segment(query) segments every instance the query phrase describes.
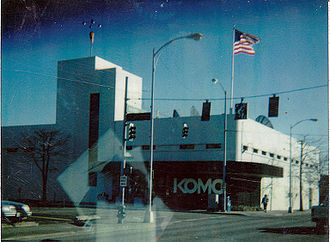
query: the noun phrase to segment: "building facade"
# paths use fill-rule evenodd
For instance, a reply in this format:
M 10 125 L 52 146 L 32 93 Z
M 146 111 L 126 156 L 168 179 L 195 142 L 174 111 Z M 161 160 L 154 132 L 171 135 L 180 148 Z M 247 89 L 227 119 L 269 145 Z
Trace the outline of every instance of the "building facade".
M 126 152 L 124 156 L 124 122 L 125 92 L 127 96 L 127 113 L 142 113 L 142 78 L 128 72 L 121 67 L 97 57 L 89 57 L 58 62 L 58 73 L 56 123 L 52 125 L 43 125 L 12 127 L 2 127 L 2 181 L 3 187 L 2 198 L 18 200 L 40 200 L 41 186 L 40 172 L 34 163 L 26 157 L 26 150 L 22 149 L 25 136 L 32 136 L 38 130 L 59 130 L 70 138 L 66 145 L 66 156 L 51 158 L 47 189 L 47 200 L 55 202 L 69 202 L 77 205 L 83 203 L 94 204 L 103 198 L 112 204 L 120 200 L 120 183 L 121 165 L 124 157 L 128 165 L 124 172 L 128 179 L 126 190 L 126 201 L 130 204 L 147 204 L 149 162 L 150 158 L 150 120 L 133 120 L 126 123 L 134 123 L 136 130 L 136 139 L 126 142 Z M 200 116 L 186 117 L 156 118 L 154 124 L 154 149 L 153 196 L 161 198 L 167 207 L 175 209 L 206 209 L 214 193 L 222 196 L 224 185 L 234 207 L 244 206 L 259 207 L 262 198 L 266 193 L 270 199 L 269 210 L 287 210 L 289 206 L 290 165 L 291 166 L 291 184 L 293 209 L 298 209 L 300 202 L 300 170 L 302 175 L 302 198 L 305 209 L 319 203 L 317 166 L 320 153 L 313 146 L 305 146 L 304 150 L 307 155 L 301 165 L 302 146 L 296 139 L 292 139 L 292 159 L 290 164 L 290 137 L 254 120 L 249 119 L 235 120 L 234 114 L 227 114 L 226 183 L 223 182 L 224 148 L 224 115 L 211 115 L 209 120 L 203 122 Z M 182 130 L 185 124 L 189 127 L 188 135 L 183 139 Z

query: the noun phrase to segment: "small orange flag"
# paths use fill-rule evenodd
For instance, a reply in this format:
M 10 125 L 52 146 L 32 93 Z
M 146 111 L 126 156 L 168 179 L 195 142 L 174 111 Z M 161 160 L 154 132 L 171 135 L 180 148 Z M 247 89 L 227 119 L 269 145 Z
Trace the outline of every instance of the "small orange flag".
M 94 41 L 94 32 L 90 32 L 89 35 L 91 43 L 92 45 Z

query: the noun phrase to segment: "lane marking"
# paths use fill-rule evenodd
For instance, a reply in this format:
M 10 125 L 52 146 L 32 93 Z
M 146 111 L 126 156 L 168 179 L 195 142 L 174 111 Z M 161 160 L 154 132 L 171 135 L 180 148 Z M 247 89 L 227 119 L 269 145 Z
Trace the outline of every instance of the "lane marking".
M 72 219 L 58 218 L 49 217 L 37 216 L 32 216 L 30 217 L 37 218 L 46 219 L 55 220 L 68 221 L 72 221 Z
M 176 223 L 187 222 L 192 222 L 196 221 L 207 220 L 217 218 L 219 217 L 212 216 L 212 217 L 201 218 L 191 219 L 186 219 L 173 221 L 172 224 Z

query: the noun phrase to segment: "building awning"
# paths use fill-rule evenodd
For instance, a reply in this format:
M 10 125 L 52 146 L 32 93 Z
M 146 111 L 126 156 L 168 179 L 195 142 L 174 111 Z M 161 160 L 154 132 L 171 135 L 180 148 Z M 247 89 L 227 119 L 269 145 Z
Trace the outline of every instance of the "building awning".
M 201 174 L 218 175 L 222 175 L 223 169 L 223 161 L 176 161 L 154 161 L 154 169 L 156 173 L 167 173 L 185 175 L 196 175 Z M 226 166 L 226 171 L 227 175 L 237 175 L 249 177 L 283 177 L 283 169 L 284 168 L 266 164 L 249 162 L 245 162 L 227 161 Z M 120 172 L 120 162 L 109 162 L 111 163 L 106 163 L 99 168 L 104 167 L 103 172 Z M 135 169 L 141 170 L 142 173 L 146 173 L 149 168 L 149 162 L 134 162 L 129 164 Z
M 271 165 L 259 163 L 247 162 L 227 162 L 227 172 L 231 174 L 235 174 L 248 176 L 263 177 L 283 177 L 283 169 L 284 168 Z

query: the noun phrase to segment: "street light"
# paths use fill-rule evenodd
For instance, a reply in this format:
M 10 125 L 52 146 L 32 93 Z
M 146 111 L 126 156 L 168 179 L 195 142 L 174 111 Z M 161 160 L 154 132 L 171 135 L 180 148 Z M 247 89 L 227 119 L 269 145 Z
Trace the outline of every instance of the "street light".
M 154 110 L 154 90 L 155 80 L 156 58 L 157 56 L 162 49 L 170 44 L 174 41 L 181 39 L 190 39 L 199 40 L 202 38 L 202 34 L 198 33 L 194 33 L 189 35 L 177 37 L 170 40 L 164 44 L 157 50 L 153 49 L 152 71 L 151 93 L 151 103 L 150 107 L 151 111 L 150 126 L 150 153 L 149 174 L 149 203 L 145 218 L 145 222 L 152 223 L 153 223 L 153 215 L 151 207 L 152 207 L 152 185 L 153 163 L 153 152 L 154 120 L 154 116 L 153 118 Z
M 292 207 L 292 146 L 292 129 L 297 125 L 305 121 L 310 121 L 317 122 L 318 120 L 314 118 L 309 118 L 311 119 L 305 119 L 301 120 L 294 124 L 290 126 L 290 148 L 289 146 L 290 153 L 290 157 L 289 162 L 290 166 L 289 171 L 290 174 L 289 179 L 289 204 L 288 213 L 292 213 L 293 212 Z
M 227 133 L 227 112 L 226 114 L 227 106 L 227 91 L 226 91 L 221 83 L 222 82 L 219 82 L 224 92 L 225 97 L 224 104 L 224 153 L 223 176 L 223 209 L 225 212 L 227 207 L 226 204 L 226 163 L 227 161 L 226 156 L 227 151 L 226 147 Z M 218 81 L 219 80 L 215 78 L 211 80 L 213 83 L 217 83 Z

